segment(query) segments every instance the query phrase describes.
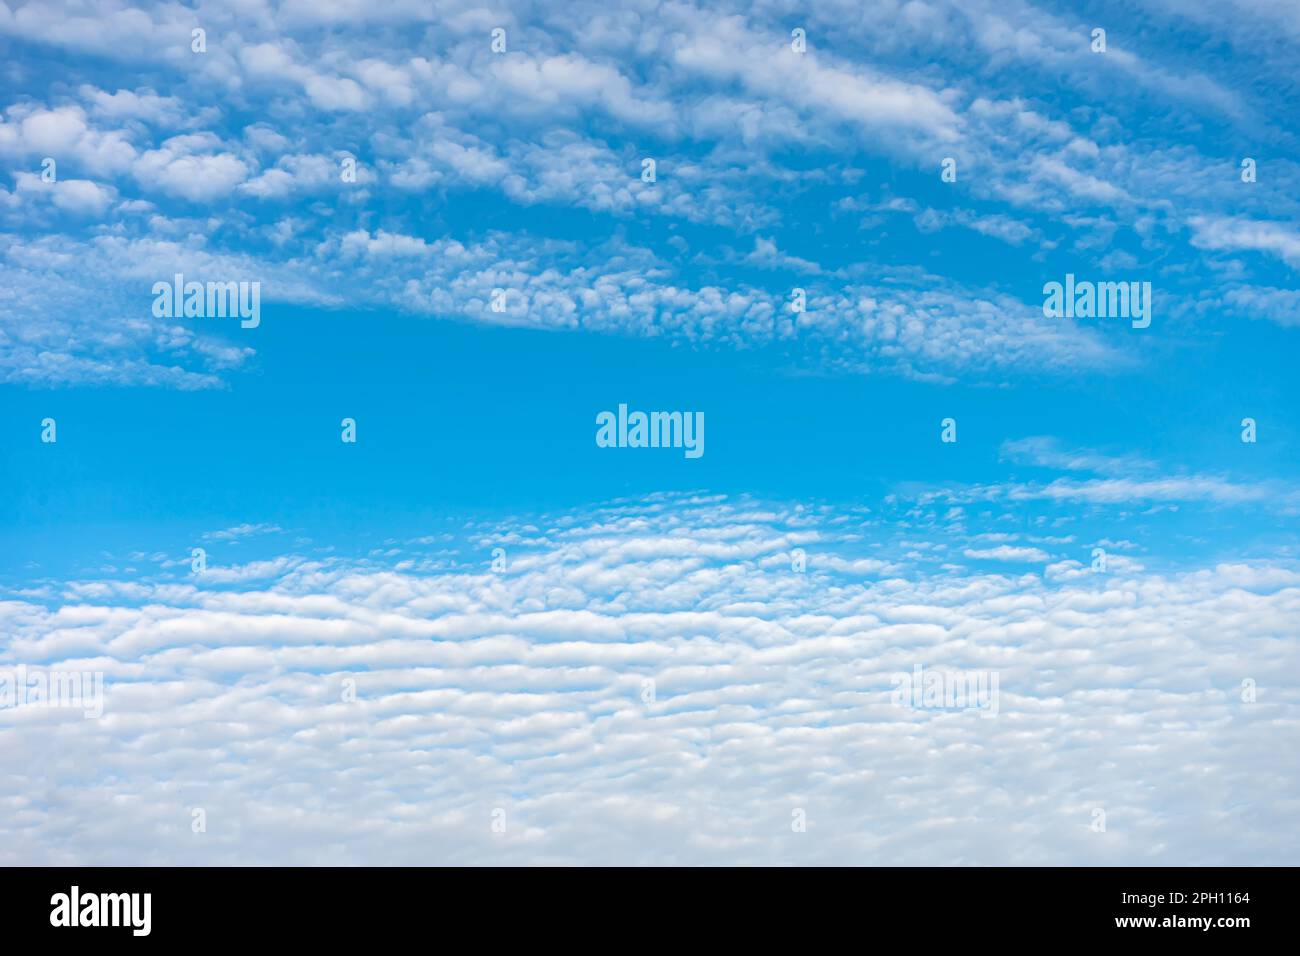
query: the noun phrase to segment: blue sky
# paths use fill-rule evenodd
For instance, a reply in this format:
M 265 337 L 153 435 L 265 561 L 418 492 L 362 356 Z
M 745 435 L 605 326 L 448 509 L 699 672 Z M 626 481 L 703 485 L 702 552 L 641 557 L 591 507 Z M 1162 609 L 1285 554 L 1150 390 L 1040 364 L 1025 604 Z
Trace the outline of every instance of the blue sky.
M 262 3 L 226 4 L 5 3 L 0 14 L 0 476 L 0 663 L 105 671 L 110 701 L 102 721 L 0 709 L 0 736 L 19 753 L 68 755 L 15 778 L 6 854 L 66 862 L 1042 862 L 1295 862 L 1295 841 L 1279 834 L 1298 781 L 1275 757 L 1300 726 L 1296 337 L 1300 327 L 1296 76 L 1300 13 L 1257 2 L 601 4 Z M 916 665 L 998 671 L 1004 699 L 998 720 L 888 710 L 889 675 Z M 597 448 L 595 415 L 619 407 L 703 412 L 707 450 Z M 1045 317 L 1043 285 L 1066 278 L 1151 283 L 1153 320 Z M 152 286 L 179 273 L 192 280 L 260 282 L 260 319 L 155 316 Z M 54 799 L 79 754 L 99 754 L 90 784 Z M 90 805 L 123 798 L 112 827 L 84 823 Z M 205 834 L 188 829 L 194 806 L 220 807 Z M 336 703 L 348 674 L 366 686 L 361 703 Z M 1240 780 L 1247 755 L 1272 767 L 1258 782 Z M 502 835 L 484 823 L 495 806 L 516 822 Z M 1093 808 L 1111 807 L 1114 827 L 1089 830 Z M 654 707 L 637 697 L 644 679 L 659 682 Z M 356 419 L 357 443 L 340 441 L 341 419 Z M 348 784 L 320 797 L 326 773 Z M 813 823 L 791 834 L 795 806 Z

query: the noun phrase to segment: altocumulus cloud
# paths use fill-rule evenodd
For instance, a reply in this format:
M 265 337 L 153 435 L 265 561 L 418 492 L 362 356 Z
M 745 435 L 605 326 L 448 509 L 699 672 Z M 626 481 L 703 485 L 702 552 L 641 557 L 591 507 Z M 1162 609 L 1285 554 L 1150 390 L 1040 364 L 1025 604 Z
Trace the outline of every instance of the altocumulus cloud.
M 1081 270 L 1116 254 L 1152 273 L 1169 260 L 1160 309 L 1290 320 L 1285 298 L 1259 299 L 1257 278 L 1282 291 L 1298 263 L 1290 137 L 1283 109 L 1265 120 L 1257 103 L 1286 102 L 1290 92 L 1259 49 L 1268 36 L 1294 59 L 1293 37 L 1260 5 L 1242 5 L 1229 23 L 1192 5 L 1142 13 L 1175 34 L 1210 22 L 1240 56 L 1241 75 L 1207 77 L 1199 43 L 1144 43 L 1146 31 L 1116 31 L 1106 57 L 1088 51 L 1086 24 L 1026 3 L 1011 22 L 999 3 L 938 1 L 906 7 L 812 3 L 799 13 L 810 42 L 804 55 L 790 49 L 790 14 L 749 4 L 519 4 L 508 13 L 400 2 L 374 11 L 357 4 L 62 4 L 37 1 L 0 5 L 0 31 L 13 49 L 14 94 L 0 104 L 0 153 L 13 178 L 0 184 L 0 266 L 10 295 L 0 329 L 0 381 L 39 385 L 140 384 L 189 389 L 221 388 L 246 368 L 254 346 L 207 327 L 187 329 L 149 317 L 141 284 L 197 262 L 215 274 L 256 275 L 272 301 L 490 320 L 481 295 L 503 280 L 521 294 L 517 323 L 762 344 L 796 330 L 783 313 L 792 285 L 808 286 L 814 305 L 796 331 L 812 340 L 810 364 L 948 378 L 968 372 L 1000 382 L 1017 370 L 1064 372 L 1128 367 L 1138 362 L 1132 343 L 1035 316 L 1038 283 L 1014 281 L 986 290 L 958 281 L 884 284 L 859 278 L 915 272 L 930 249 L 861 248 L 855 277 L 819 259 L 858 244 L 840 239 L 783 260 L 795 275 L 754 278 L 739 269 L 701 270 L 694 259 L 719 240 L 744 250 L 766 235 L 793 250 L 832 202 L 883 209 L 902 202 L 923 232 L 953 224 L 1015 246 L 1032 265 L 1056 249 L 1071 249 Z M 536 241 L 523 224 L 539 207 L 547 218 L 577 212 L 608 237 L 640 219 L 657 239 L 688 243 L 687 266 L 636 279 Z M 377 196 L 390 197 L 382 231 L 429 246 L 437 262 L 372 263 L 358 276 L 336 256 L 356 233 L 379 236 L 366 210 Z M 1219 155 L 1225 137 L 1189 135 L 1225 123 L 1274 159 L 1251 190 L 1234 189 L 1237 157 Z M 483 195 L 513 211 L 509 237 L 469 224 L 432 223 L 431 210 Z M 943 156 L 960 157 L 960 206 L 939 208 L 911 176 L 934 178 Z M 896 185 L 919 198 L 882 195 L 880 164 L 905 174 Z M 484 253 L 461 269 L 447 269 L 451 243 Z M 510 34 L 508 53 L 493 55 L 485 36 L 498 23 Z M 60 59 L 60 84 L 32 83 L 53 55 Z M 57 183 L 33 180 L 46 156 L 61 164 Z M 648 154 L 662 173 L 652 185 L 638 176 Z M 1211 304 L 1201 298 L 1207 274 L 1225 293 Z M 205 54 L 190 50 L 196 23 L 208 32 Z M 105 65 L 130 78 L 133 90 L 108 81 Z M 355 183 L 340 181 L 343 160 L 357 161 Z M 1234 256 L 1227 277 L 1206 268 Z
M 0 709 L 0 735 L 9 765 L 0 817 L 0 861 L 7 863 L 683 863 L 1287 863 L 1297 852 L 1293 815 L 1297 768 L 1276 746 L 1300 732 L 1300 571 L 1283 559 L 1149 571 L 1123 560 L 1102 575 L 1028 565 L 1007 573 L 922 563 L 863 543 L 868 517 L 841 510 L 679 494 L 470 530 L 460 559 L 412 540 L 375 559 L 278 555 L 255 573 L 53 583 L 0 603 L 0 665 L 104 671 L 107 686 L 104 718 L 42 708 Z M 999 674 L 1000 714 L 899 708 L 891 702 L 891 676 L 917 667 Z M 504 545 L 505 567 L 491 571 L 489 553 Z M 194 809 L 206 813 L 206 832 L 191 832 Z M 793 810 L 805 811 L 808 831 L 793 832 Z M 1031 563 L 1041 556 L 1027 550 L 998 556 Z M 1243 701 L 1244 679 L 1258 681 L 1254 702 Z M 1093 831 L 1094 809 L 1106 811 L 1106 832 Z

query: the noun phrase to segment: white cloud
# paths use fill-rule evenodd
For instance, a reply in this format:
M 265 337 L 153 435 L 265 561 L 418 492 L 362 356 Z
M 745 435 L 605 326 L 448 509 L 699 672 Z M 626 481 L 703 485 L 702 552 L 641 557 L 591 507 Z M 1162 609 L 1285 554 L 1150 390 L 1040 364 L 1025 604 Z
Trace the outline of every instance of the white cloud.
M 74 179 L 57 179 L 48 183 L 35 173 L 18 172 L 16 176 L 16 192 L 21 197 L 35 201 L 47 200 L 63 211 L 82 216 L 100 216 L 115 201 L 116 191 L 111 187 L 106 187 L 88 180 Z
M 1134 455 L 1107 455 L 1085 449 L 1064 449 L 1057 439 L 1047 436 L 1033 436 L 1022 439 L 1004 441 L 1000 450 L 1001 457 L 1016 462 L 1023 462 L 1036 466 L 1068 471 L 1087 471 L 1105 474 L 1122 474 L 1150 470 L 1155 464 Z
M 960 371 L 996 380 L 1017 370 L 1051 373 L 1084 367 L 1111 371 L 1133 363 L 1094 332 L 1064 320 L 1045 320 L 1040 309 L 1006 297 L 963 288 L 932 276 L 897 276 L 888 285 L 810 276 L 807 311 L 795 317 L 789 311 L 788 290 L 773 291 L 748 284 L 692 286 L 649 250 L 617 242 L 595 247 L 497 233 L 473 244 L 377 229 L 332 233 L 313 245 L 276 234 L 294 255 L 263 258 L 208 248 L 213 224 L 166 220 L 154 230 L 171 229 L 175 237 L 130 239 L 102 235 L 89 244 L 55 238 L 10 252 L 14 284 L 26 290 L 13 319 L 38 329 L 54 297 L 75 295 L 93 278 L 97 311 L 111 301 L 136 323 L 152 324 L 148 289 L 178 272 L 261 281 L 263 301 L 292 301 L 323 305 L 386 306 L 413 315 L 458 316 L 469 320 L 550 329 L 583 328 L 587 333 L 662 336 L 721 348 L 783 341 L 806 366 L 856 372 L 882 369 L 907 376 L 949 379 Z M 493 289 L 509 290 L 504 313 L 490 310 Z M 798 260 L 784 259 L 785 267 L 800 268 Z M 193 188 L 215 188 L 211 181 Z
M 1293 268 L 1300 268 L 1300 232 L 1284 223 L 1232 218 L 1198 216 L 1192 218 L 1189 223 L 1193 231 L 1192 243 L 1201 248 L 1214 250 L 1263 252 L 1281 259 Z
M 197 152 L 215 147 L 214 137 L 198 136 L 182 136 L 166 140 L 160 149 L 145 151 L 136 162 L 133 171 L 138 182 L 148 190 L 160 190 L 164 193 L 194 202 L 207 202 L 227 195 L 250 175 L 250 167 L 245 161 L 229 152 Z
M 1130 568 L 1083 576 L 1057 564 L 1051 577 L 876 568 L 864 587 L 860 557 L 831 531 L 838 515 L 654 495 L 644 502 L 492 529 L 491 538 L 515 540 L 506 574 L 487 572 L 488 551 L 470 551 L 462 568 L 396 571 L 386 561 L 421 561 L 418 550 L 378 562 L 275 557 L 235 576 L 67 583 L 56 601 L 11 595 L 0 606 L 8 641 L 0 662 L 104 671 L 108 687 L 103 720 L 34 707 L 0 710 L 13 760 L 8 813 L 0 817 L 2 863 L 656 863 L 1131 864 L 1289 863 L 1299 849 L 1288 825 L 1297 769 L 1274 759 L 1277 741 L 1300 730 L 1300 673 L 1287 649 L 1300 619 L 1300 571 L 1283 563 L 1217 565 L 1157 574 Z M 999 674 L 999 716 L 894 707 L 892 675 L 923 667 Z M 793 534 L 810 555 L 806 573 L 794 573 L 786 560 Z M 1241 761 L 1273 767 L 1269 788 L 1238 772 Z M 207 810 L 207 834 L 190 833 L 191 807 Z M 506 810 L 507 833 L 495 836 L 488 827 L 494 807 Z M 808 812 L 808 833 L 790 832 L 794 807 Z M 1090 831 L 1094 806 L 1109 814 L 1106 834 Z M 1257 681 L 1257 702 L 1242 702 L 1244 679 Z M 343 699 L 347 679 L 356 681 L 356 702 Z
M 279 525 L 268 522 L 261 522 L 257 523 L 246 523 L 207 533 L 203 537 L 208 540 L 227 541 L 234 542 L 256 536 L 280 533 L 284 530 Z
M 971 559 L 1029 563 L 1037 563 L 1044 562 L 1050 559 L 1050 554 L 1038 548 L 1020 547 L 1002 545 L 994 548 L 978 549 L 967 548 L 963 552 L 964 556 Z
M 68 172 L 79 171 L 103 176 L 125 171 L 136 160 L 136 150 L 120 131 L 100 131 L 89 126 L 85 112 L 78 106 L 65 106 L 50 110 L 19 105 L 7 108 L 4 120 L 0 122 L 0 155 L 18 158 L 33 163 L 33 172 L 39 167 L 35 164 L 47 157 L 52 158 Z

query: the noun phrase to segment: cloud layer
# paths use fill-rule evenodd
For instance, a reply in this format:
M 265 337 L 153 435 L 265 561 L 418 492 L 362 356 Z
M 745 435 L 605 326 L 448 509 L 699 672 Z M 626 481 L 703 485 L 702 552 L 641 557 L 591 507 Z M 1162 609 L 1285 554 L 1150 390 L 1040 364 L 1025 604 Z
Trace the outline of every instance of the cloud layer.
M 10 769 L 0 859 L 7 863 L 512 863 L 1247 864 L 1291 862 L 1296 767 L 1276 747 L 1300 732 L 1300 570 L 1259 561 L 1157 572 L 1064 573 L 1031 548 L 977 557 L 1021 563 L 1003 571 L 951 565 L 921 573 L 863 544 L 864 517 L 825 508 L 791 510 L 718 498 L 679 496 L 474 530 L 460 550 L 396 541 L 383 556 L 349 560 L 303 554 L 223 568 L 217 542 L 208 574 L 58 583 L 0 604 L 7 642 L 0 664 L 105 672 L 105 717 L 30 707 L 0 711 Z M 894 674 L 930 671 L 998 674 L 999 713 L 899 707 L 891 700 Z M 504 548 L 505 570 L 490 571 L 492 547 Z M 191 832 L 194 809 L 206 811 L 206 832 Z M 806 814 L 807 832 L 792 829 L 796 809 Z M 1257 684 L 1254 702 L 1242 700 L 1246 680 Z
M 1156 4 L 1146 13 L 1187 44 L 1156 43 L 1116 23 L 1105 54 L 1091 52 L 1090 25 L 1027 3 L 816 4 L 798 12 L 805 48 L 796 53 L 787 12 L 744 5 L 523 5 L 510 12 L 437 4 L 391 4 L 381 13 L 357 4 L 123 5 L 108 1 L 70 6 L 37 1 L 0 7 L 0 30 L 18 51 L 8 68 L 13 92 L 0 106 L 0 152 L 13 180 L 0 186 L 7 305 L 0 333 L 0 380 L 31 385 L 140 384 L 189 389 L 227 385 L 257 346 L 257 338 L 152 319 L 147 310 L 149 284 L 186 266 L 219 279 L 258 279 L 270 301 L 493 322 L 482 297 L 498 284 L 516 293 L 512 317 L 519 324 L 722 341 L 727 347 L 789 341 L 809 366 L 1003 382 L 1014 374 L 1131 368 L 1142 363 L 1135 341 L 1036 314 L 1044 260 L 1068 252 L 1074 267 L 1156 274 L 1162 319 L 1197 313 L 1291 321 L 1285 298 L 1256 295 L 1257 285 L 1277 292 L 1296 267 L 1295 203 L 1286 113 L 1266 114 L 1256 100 L 1279 81 L 1266 67 L 1249 74 L 1262 37 L 1293 44 L 1253 7 L 1222 41 L 1251 52 L 1214 77 L 1193 53 L 1205 14 Z M 930 245 L 982 240 L 1036 279 L 978 284 L 934 267 Z M 616 261 L 575 261 L 571 248 L 535 227 L 576 214 L 604 236 Z M 1258 182 L 1241 183 L 1237 156 L 1186 130 L 1223 129 L 1266 162 Z M 828 209 L 853 230 L 852 210 L 867 210 L 854 234 L 820 235 Z M 792 288 L 813 294 L 807 323 L 790 321 Z M 454 212 L 467 201 L 496 210 L 487 228 Z M 955 160 L 959 180 L 936 191 L 941 162 Z M 59 80 L 47 75 L 44 50 L 62 56 Z M 1226 286 L 1210 303 L 1202 292 L 1208 275 Z M 505 30 L 505 50 L 493 52 L 492 30 Z M 641 178 L 646 158 L 657 162 L 654 182 Z M 58 179 L 42 178 L 45 160 L 56 161 Z M 761 262 L 743 257 L 751 248 L 772 250 Z

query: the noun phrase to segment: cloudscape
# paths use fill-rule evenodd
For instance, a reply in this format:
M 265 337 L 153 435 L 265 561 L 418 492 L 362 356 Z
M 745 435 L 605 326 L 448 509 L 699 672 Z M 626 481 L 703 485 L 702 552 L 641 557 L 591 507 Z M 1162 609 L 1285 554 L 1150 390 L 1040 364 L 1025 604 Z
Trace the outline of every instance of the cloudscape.
M 1293 865 L 1300 860 L 1300 485 L 1297 481 L 1300 11 L 1285 4 L 1152 0 L 1075 4 L 997 0 L 473 4 L 469 2 L 0 0 L 0 755 L 0 862 L 74 865 L 413 864 Z

